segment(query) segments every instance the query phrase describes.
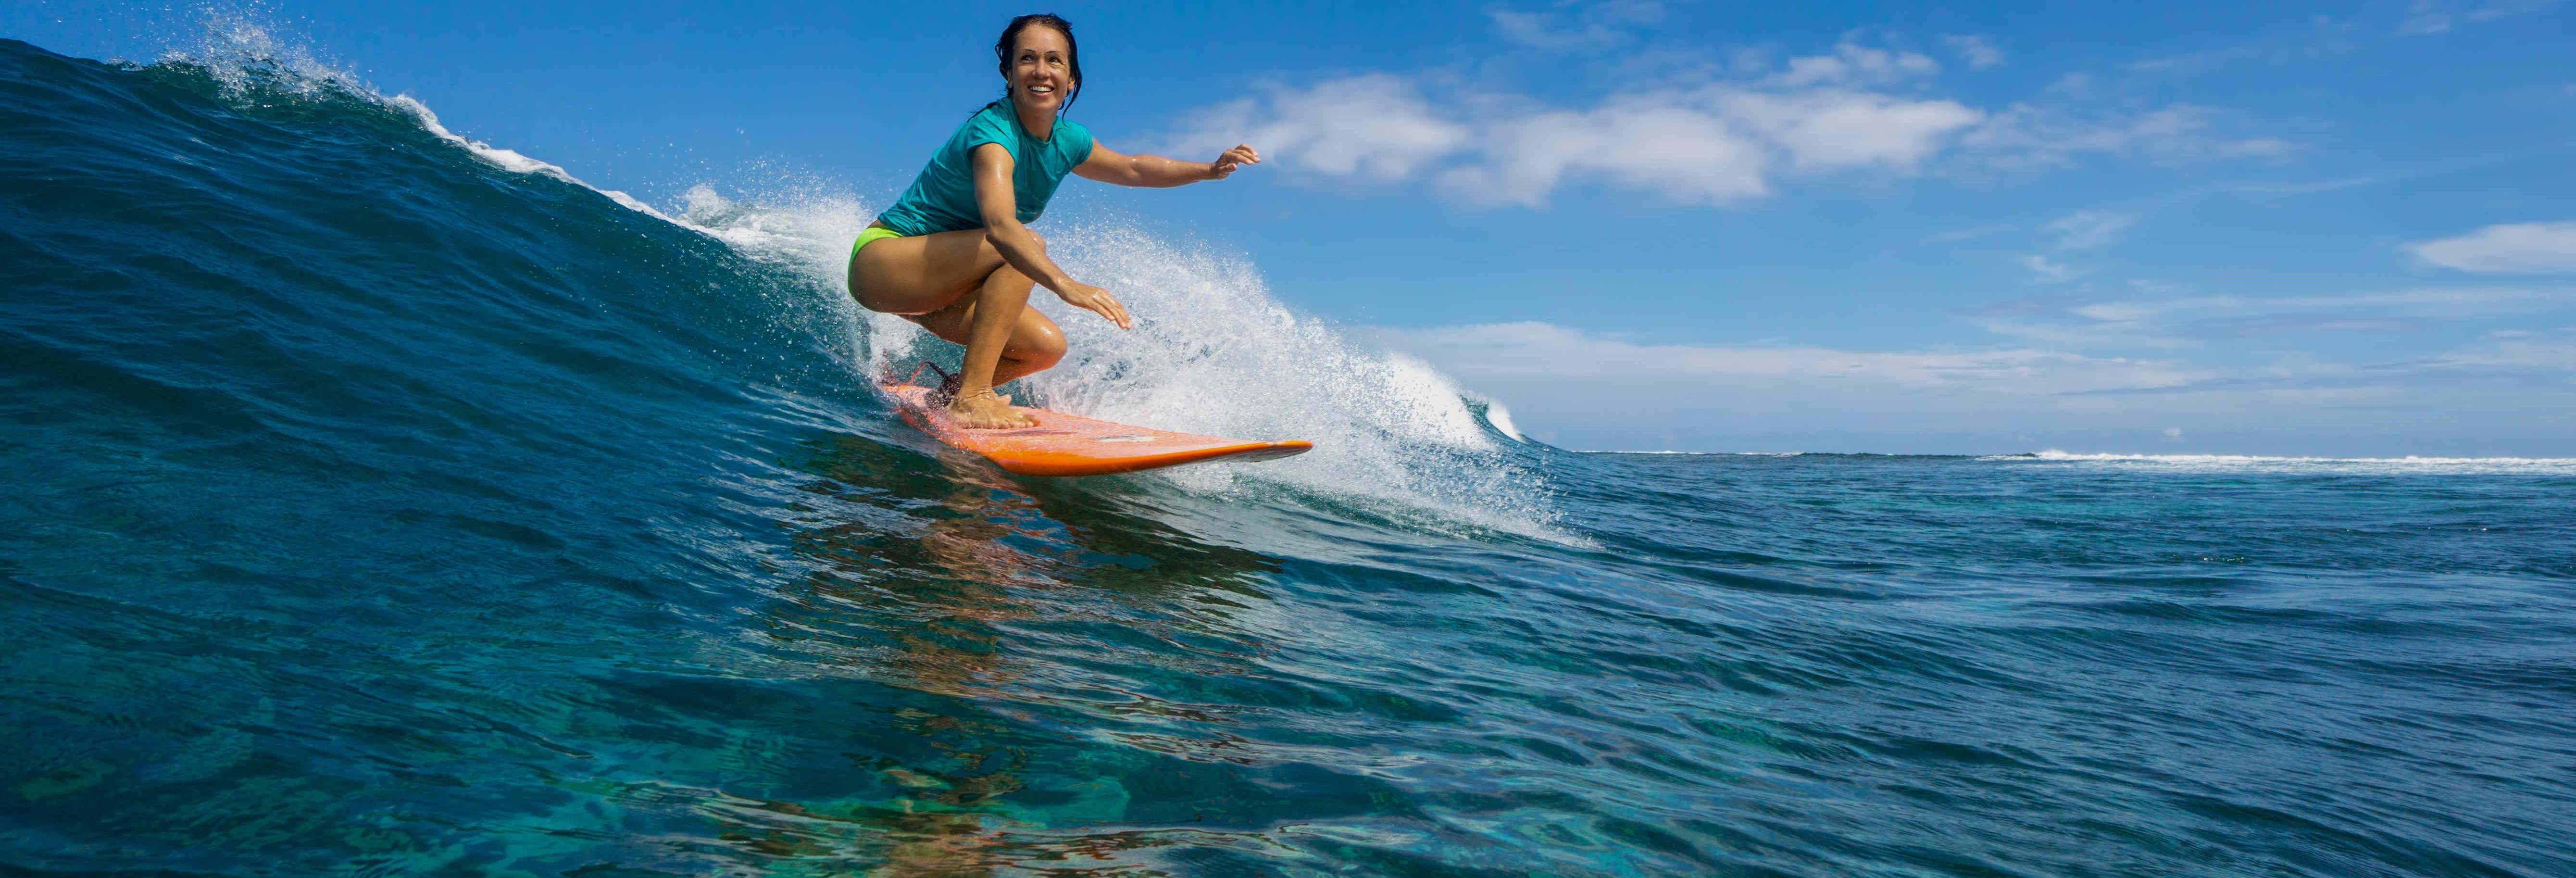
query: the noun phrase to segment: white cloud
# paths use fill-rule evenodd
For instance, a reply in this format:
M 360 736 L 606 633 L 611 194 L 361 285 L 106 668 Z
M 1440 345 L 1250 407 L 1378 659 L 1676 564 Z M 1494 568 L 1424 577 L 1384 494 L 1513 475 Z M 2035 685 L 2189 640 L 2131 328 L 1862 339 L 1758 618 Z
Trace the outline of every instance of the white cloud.
M 1912 170 L 1954 132 L 1978 121 L 1978 112 L 1949 101 L 1906 100 L 1875 93 L 1831 88 L 1784 92 L 1720 84 L 1693 90 L 1632 95 L 1613 99 L 1598 109 L 1495 116 L 1481 121 L 1480 156 L 1441 177 L 1444 186 L 1472 200 L 1537 206 L 1565 177 L 1590 173 L 1687 203 L 1719 203 L 1770 194 L 1769 176 L 1776 168 L 1808 173 L 1871 167 L 1902 172 Z
M 1382 73 L 1332 80 L 1301 89 L 1272 86 L 1261 96 L 1198 111 L 1196 127 L 1176 137 L 1170 148 L 1185 155 L 1212 152 L 1239 142 L 1252 143 L 1288 167 L 1329 176 L 1391 182 L 1427 172 L 1449 191 L 1474 202 L 1538 206 L 1570 179 L 1592 177 L 1688 203 L 1720 203 L 1771 194 L 1774 175 L 1871 169 L 1910 173 L 1985 115 L 1955 101 L 1902 97 L 1861 87 L 1858 83 L 1929 73 L 1939 66 L 1924 56 L 1843 44 L 1832 54 L 1790 60 L 1785 68 L 1717 84 L 1644 88 L 1610 96 L 1591 108 L 1560 108 L 1509 95 L 1454 95 L 1450 100 L 1429 101 L 1416 81 Z
M 2482 287 L 2434 287 L 2382 292 L 2290 297 L 2203 296 L 2157 301 L 2111 303 L 2087 308 L 2116 308 L 2123 319 L 2139 319 L 2149 316 L 2172 315 L 2207 317 L 2262 315 L 2302 312 L 2369 312 L 2411 317 L 2442 318 L 2485 317 L 2536 312 L 2576 306 L 2576 288 Z
M 1579 379 L 1628 378 L 1651 373 L 1681 379 L 1805 378 L 1871 382 L 1916 390 L 2014 387 L 2027 394 L 2179 384 L 2199 374 L 2126 358 L 2105 359 L 2027 349 L 1957 351 L 1869 352 L 1806 346 L 1646 345 L 1538 321 L 1415 329 L 1380 330 L 1389 340 L 1457 374 L 1471 376 L 1547 375 Z
M 1565 27 L 1545 14 L 1495 10 L 1488 12 L 1499 32 L 1512 41 L 1543 49 L 1571 49 L 1601 47 L 1618 42 L 1622 35 L 1616 31 L 1598 24 Z
M 1169 146 L 1184 155 L 1212 152 L 1243 141 L 1260 147 L 1287 169 L 1380 183 L 1428 179 L 1470 202 L 1537 207 L 1565 184 L 1590 179 L 1703 205 L 1771 195 L 1782 176 L 1863 171 L 1905 175 L 1931 168 L 2041 169 L 2068 166 L 2091 154 L 2169 163 L 2284 155 L 2294 147 L 2279 138 L 2244 135 L 2234 114 L 2201 105 L 2131 106 L 2106 98 L 2082 75 L 2065 77 L 2039 98 L 1995 113 L 1925 93 L 1924 79 L 1942 71 L 1941 63 L 1921 53 L 1844 41 L 1828 52 L 1779 60 L 1754 52 L 1734 52 L 1714 82 L 1705 71 L 1634 84 L 1587 105 L 1552 104 L 1523 95 L 1472 92 L 1454 80 L 1373 73 L 1299 86 L 1269 85 L 1258 96 L 1202 109 Z M 1562 30 L 1572 22 L 1638 22 L 1661 11 L 1653 4 L 1604 4 L 1543 13 L 1491 12 L 1497 26 L 1526 40 L 1565 42 L 1592 38 Z M 1972 68 L 2000 58 L 1980 37 L 1950 38 Z M 2064 241 L 2082 242 L 2086 235 L 2061 229 Z
M 1391 180 L 1407 177 L 1425 164 L 1456 151 L 1468 141 L 1472 131 L 1465 125 L 1439 117 L 1411 81 L 1391 75 L 1373 74 L 1325 82 L 1304 90 L 1272 87 L 1265 103 L 1246 98 L 1201 112 L 1202 125 L 1178 139 L 1172 148 L 1182 154 L 1212 154 L 1238 143 L 1253 143 L 1288 165 L 1332 175 Z
M 1991 319 L 1981 322 L 1982 329 L 2026 343 L 2080 350 L 2105 350 L 2180 349 L 2198 346 L 2196 341 L 2166 334 L 2166 327 L 2125 321 L 2097 321 L 2075 320 L 2046 321 Z
M 2440 368 L 2497 368 L 2576 372 L 2576 325 L 2550 331 L 2504 330 L 2487 333 L 2476 342 L 2436 358 L 2431 365 Z
M 2068 282 L 2080 276 L 2081 272 L 2070 266 L 2050 260 L 2042 255 L 2031 254 L 2018 257 L 2017 262 L 2035 275 L 2035 281 L 2045 284 L 2055 284 Z
M 2002 65 L 2006 59 L 2004 53 L 1984 37 L 1976 35 L 1949 35 L 1942 38 L 1972 69 L 1986 69 Z
M 1791 58 L 1784 69 L 1770 77 L 1772 84 L 1791 88 L 1819 85 L 1880 84 L 1938 73 L 1941 67 L 1933 58 L 1917 53 L 1868 47 L 1844 41 L 1831 54 Z
M 2383 332 L 2403 330 L 2431 323 L 2544 313 L 2576 308 L 2576 288 L 2471 287 L 2463 288 L 2420 288 L 2392 291 L 2292 297 L 2195 296 L 2056 304 L 2044 309 L 2014 308 L 2009 316 L 1990 316 L 1981 323 L 1990 331 L 2031 342 L 2085 349 L 2179 348 L 2196 346 L 2207 339 L 2300 332 Z
M 2141 58 L 2126 65 L 2129 70 L 2142 73 L 2197 72 L 2228 62 L 2260 55 L 2265 47 L 2258 43 L 2252 43 Z
M 2542 11 L 2555 4 L 2556 0 L 2497 0 L 2476 4 L 2464 4 L 2439 0 L 2417 0 L 2408 7 L 2407 16 L 2395 30 L 2395 34 L 2409 36 L 2427 36 L 2449 32 L 2459 25 L 2480 23 Z
M 2453 20 L 2451 14 L 2441 10 L 2440 5 L 2432 0 L 2418 0 L 2410 5 L 2407 18 L 2397 28 L 2396 33 L 2400 35 L 2431 35 L 2447 32 L 2453 28 Z
M 2576 272 L 2576 221 L 2491 225 L 2462 236 L 2406 245 L 2424 263 L 2466 271 L 2498 273 L 2555 273 Z
M 2293 151 L 2293 144 L 2273 137 L 2231 137 L 2213 133 L 2222 114 L 2212 108 L 2181 103 L 2147 111 L 2082 114 L 2059 107 L 2017 103 L 1962 136 L 1961 144 L 2006 170 L 2068 166 L 2085 153 L 2136 157 L 2160 163 L 2277 156 Z
M 2051 222 L 2045 227 L 2060 236 L 2056 247 L 2062 250 L 2083 250 L 2096 248 L 2108 244 L 2123 230 L 2133 223 L 2135 218 L 2127 214 L 2097 210 L 2081 210 Z
M 1764 148 L 1703 111 L 1638 99 L 1587 112 L 1546 112 L 1486 123 L 1481 160 L 1446 172 L 1440 179 L 1446 188 L 1472 201 L 1539 206 L 1568 175 L 1597 174 L 1633 188 L 1657 192 L 1681 202 L 1717 203 L 1769 194 L 1764 174 L 1770 160 Z
M 1629 28 L 1652 24 L 1662 19 L 1663 9 L 1661 3 L 1644 0 L 1611 0 L 1548 12 L 1527 12 L 1499 9 L 1489 10 L 1488 15 L 1505 39 L 1536 48 L 1564 51 L 1604 48 L 1624 42 L 1630 37 Z
M 1903 99 L 1877 93 L 1828 89 L 1788 93 L 1764 92 L 1721 87 L 1703 91 L 1699 97 L 1719 118 L 1755 132 L 1787 152 L 1794 167 L 1803 170 L 1838 169 L 1873 165 L 1911 170 L 1943 144 L 1949 134 L 1982 120 L 1984 114 L 1952 101 Z

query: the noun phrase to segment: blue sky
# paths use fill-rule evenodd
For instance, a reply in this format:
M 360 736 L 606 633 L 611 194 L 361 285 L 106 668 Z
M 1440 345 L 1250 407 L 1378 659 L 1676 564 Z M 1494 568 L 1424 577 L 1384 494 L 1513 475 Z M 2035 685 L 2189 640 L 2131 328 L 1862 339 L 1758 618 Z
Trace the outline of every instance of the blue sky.
M 1069 183 L 1048 220 L 1125 222 L 1246 256 L 1287 305 L 1431 360 L 1466 386 L 1504 401 L 1530 433 L 1573 448 L 1915 451 L 2067 450 L 2352 455 L 2576 455 L 2576 2 L 2403 0 L 2373 4 L 1934 5 L 1833 3 L 1055 4 L 1080 30 L 1088 86 L 1073 112 L 1111 146 L 1195 157 L 1244 138 L 1273 160 L 1226 183 L 1153 193 Z M 665 203 L 699 182 L 758 194 L 786 179 L 843 188 L 883 205 L 962 116 L 998 90 L 987 47 L 1012 7 L 982 3 L 790 5 L 454 3 L 422 8 L 278 1 L 244 13 L 390 92 L 416 95 L 458 132 L 561 165 L 582 179 Z M 144 57 L 198 41 L 199 9 L 25 0 L 0 11 L 0 33 L 70 55 Z

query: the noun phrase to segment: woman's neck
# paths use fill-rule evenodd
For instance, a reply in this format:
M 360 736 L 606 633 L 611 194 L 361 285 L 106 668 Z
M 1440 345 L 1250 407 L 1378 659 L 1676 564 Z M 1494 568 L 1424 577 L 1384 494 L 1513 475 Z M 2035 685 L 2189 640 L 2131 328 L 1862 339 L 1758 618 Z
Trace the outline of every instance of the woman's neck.
M 1025 132 L 1041 141 L 1050 141 L 1056 118 L 1053 113 L 1026 107 L 1016 100 L 1005 101 L 1013 111 Z

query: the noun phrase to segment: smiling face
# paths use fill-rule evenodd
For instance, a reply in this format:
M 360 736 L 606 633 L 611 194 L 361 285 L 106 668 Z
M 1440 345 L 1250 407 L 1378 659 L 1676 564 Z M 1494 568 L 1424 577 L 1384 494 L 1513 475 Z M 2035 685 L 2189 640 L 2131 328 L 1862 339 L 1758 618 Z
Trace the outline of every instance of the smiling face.
M 1050 26 L 1035 24 L 1019 30 L 1005 68 L 1006 82 L 1012 102 L 1020 109 L 1053 116 L 1078 86 L 1073 68 L 1071 43 L 1064 33 Z

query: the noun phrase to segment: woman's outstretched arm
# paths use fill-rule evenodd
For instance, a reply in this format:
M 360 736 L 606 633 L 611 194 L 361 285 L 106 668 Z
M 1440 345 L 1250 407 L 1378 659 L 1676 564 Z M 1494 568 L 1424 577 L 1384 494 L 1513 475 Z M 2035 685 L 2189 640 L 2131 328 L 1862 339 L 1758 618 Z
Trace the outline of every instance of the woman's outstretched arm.
M 1074 173 L 1091 180 L 1131 187 L 1167 188 L 1198 182 L 1225 178 L 1241 165 L 1259 163 L 1258 152 L 1248 145 L 1238 145 L 1226 151 L 1213 162 L 1189 162 L 1151 155 L 1126 155 L 1095 142 L 1088 158 L 1074 168 Z

